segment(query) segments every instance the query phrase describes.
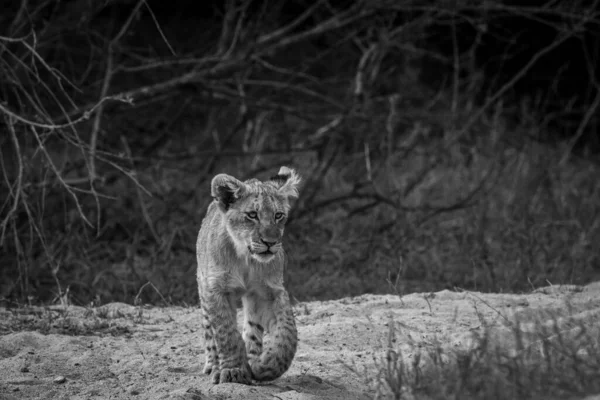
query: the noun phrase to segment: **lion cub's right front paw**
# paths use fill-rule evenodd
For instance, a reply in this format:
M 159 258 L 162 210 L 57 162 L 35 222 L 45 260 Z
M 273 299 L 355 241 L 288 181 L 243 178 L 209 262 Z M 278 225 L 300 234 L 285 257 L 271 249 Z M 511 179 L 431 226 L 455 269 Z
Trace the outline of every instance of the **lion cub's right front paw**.
M 251 384 L 251 376 L 250 372 L 246 369 L 238 368 L 224 368 L 220 370 L 214 371 L 211 375 L 212 382 L 216 384 L 221 383 L 232 383 Z

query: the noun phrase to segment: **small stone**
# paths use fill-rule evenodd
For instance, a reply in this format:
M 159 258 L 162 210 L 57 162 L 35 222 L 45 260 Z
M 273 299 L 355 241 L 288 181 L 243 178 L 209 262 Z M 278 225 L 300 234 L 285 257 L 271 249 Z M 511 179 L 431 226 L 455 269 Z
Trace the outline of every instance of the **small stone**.
M 581 358 L 585 358 L 589 357 L 589 351 L 588 353 L 587 349 L 579 349 L 576 353 L 577 356 Z
M 63 376 L 58 376 L 56 377 L 55 377 L 53 381 L 55 382 L 53 383 L 61 384 L 66 382 L 66 378 Z
M 29 372 L 29 370 L 27 366 L 23 366 L 25 367 L 20 368 L 20 372 L 25 373 Z

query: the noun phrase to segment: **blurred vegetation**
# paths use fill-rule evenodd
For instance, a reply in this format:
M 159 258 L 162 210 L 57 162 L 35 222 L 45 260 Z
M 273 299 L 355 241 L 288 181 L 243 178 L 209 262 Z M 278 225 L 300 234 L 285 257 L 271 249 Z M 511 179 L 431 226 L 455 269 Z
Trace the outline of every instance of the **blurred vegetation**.
M 548 111 L 548 100 L 562 83 L 561 69 L 545 77 L 545 91 L 520 96 L 514 89 L 550 53 L 582 43 L 598 30 L 598 8 L 588 2 L 541 2 L 537 7 L 514 6 L 504 1 L 451 2 L 356 0 L 340 5 L 330 1 L 292 2 L 233 0 L 205 4 L 203 10 L 193 11 L 196 2 L 47 0 L 37 2 L 13 1 L 0 16 L 0 247 L 0 300 L 19 303 L 55 302 L 83 304 L 125 301 L 196 303 L 195 238 L 210 197 L 209 180 L 220 171 L 242 178 L 271 176 L 282 164 L 296 167 L 305 181 L 288 226 L 286 248 L 291 260 L 287 281 L 291 294 L 299 300 L 326 299 L 365 293 L 402 293 L 458 287 L 485 291 L 521 291 L 553 283 L 583 283 L 600 278 L 600 166 L 583 141 L 597 127 L 600 98 L 596 58 L 588 58 L 589 90 L 565 101 L 560 113 Z M 506 20 L 543 25 L 548 34 L 526 57 L 517 47 L 521 31 L 507 29 Z M 487 64 L 480 59 L 492 40 L 501 47 Z M 566 115 L 571 126 L 563 135 L 551 136 Z M 501 67 L 505 61 L 513 66 L 509 75 Z
M 598 311 L 569 311 L 567 315 L 557 310 L 546 309 L 544 313 L 529 309 L 524 313 L 515 313 L 512 317 L 499 313 L 501 323 L 495 324 L 478 313 L 482 323 L 479 328 L 475 328 L 466 348 L 452 344 L 444 343 L 438 339 L 420 340 L 416 344 L 409 340 L 409 351 L 402 351 L 396 340 L 402 330 L 391 320 L 389 326 L 386 355 L 377 360 L 377 372 L 369 374 L 350 366 L 359 379 L 366 379 L 373 389 L 373 399 L 481 399 L 489 400 L 536 399 L 590 399 L 600 391 L 600 359 L 597 351 L 600 345 L 597 322 L 590 314 Z

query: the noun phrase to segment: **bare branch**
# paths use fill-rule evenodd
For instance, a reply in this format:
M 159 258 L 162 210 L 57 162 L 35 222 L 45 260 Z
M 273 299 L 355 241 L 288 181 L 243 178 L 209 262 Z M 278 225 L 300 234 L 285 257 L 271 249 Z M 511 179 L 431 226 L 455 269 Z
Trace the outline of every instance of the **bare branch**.
M 35 126 L 30 126 L 31 131 L 38 145 L 38 148 L 44 155 L 56 178 L 61 184 L 66 191 L 71 195 L 79 213 L 80 218 L 85 222 L 88 226 L 93 227 L 87 218 L 81 207 L 81 205 L 77 196 L 74 192 L 72 187 L 63 180 L 62 175 L 55 165 L 50 155 L 47 151 L 45 147 L 44 143 L 41 139 L 37 131 Z
M 103 115 L 104 107 L 104 102 L 101 100 L 108 97 L 108 93 L 113 74 L 113 67 L 115 48 L 131 24 L 134 18 L 138 13 L 141 7 L 145 4 L 145 0 L 138 0 L 137 4 L 131 12 L 128 18 L 114 38 L 110 42 L 108 46 L 108 53 L 105 73 L 99 99 L 99 104 L 95 116 L 90 141 L 90 155 L 88 161 L 90 169 L 89 170 L 89 177 L 93 188 L 93 183 L 97 177 L 95 161 L 96 155 L 97 139 L 100 129 L 101 120 Z
M 10 117 L 6 117 L 5 122 L 8 128 L 15 152 L 15 156 L 17 160 L 17 169 L 18 167 L 17 177 L 14 184 L 14 191 L 11 187 L 12 206 L 4 218 L 0 226 L 1 230 L 0 239 L 0 245 L 3 245 L 7 226 L 10 221 L 14 216 L 20 202 L 20 199 L 23 186 L 23 171 L 24 169 L 19 142 L 14 129 L 14 120 Z M 10 182 L 7 182 L 10 189 Z
M 318 0 L 294 20 L 287 25 L 280 28 L 270 33 L 262 35 L 258 38 L 257 43 L 260 44 L 264 44 L 281 40 L 282 38 L 290 32 L 309 18 L 321 5 L 325 3 L 325 0 Z

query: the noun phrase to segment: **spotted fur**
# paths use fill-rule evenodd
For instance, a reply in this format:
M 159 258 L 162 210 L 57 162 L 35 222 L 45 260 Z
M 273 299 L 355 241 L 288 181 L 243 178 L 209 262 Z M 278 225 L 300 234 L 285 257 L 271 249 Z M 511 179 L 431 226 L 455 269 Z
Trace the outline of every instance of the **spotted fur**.
M 229 175 L 221 174 L 214 177 L 211 184 L 211 193 L 214 200 L 209 206 L 197 238 L 197 275 L 206 348 L 205 374 L 210 374 L 214 383 L 234 382 L 250 384 L 251 380 L 266 381 L 278 378 L 290 367 L 297 348 L 297 332 L 288 294 L 283 285 L 283 272 L 286 260 L 281 241 L 290 208 L 289 199 L 298 196 L 299 177 L 293 169 L 282 167 L 276 176 L 264 182 L 254 179 L 242 182 Z M 237 331 L 236 314 L 236 302 L 239 297 L 242 301 L 244 316 L 243 333 Z

